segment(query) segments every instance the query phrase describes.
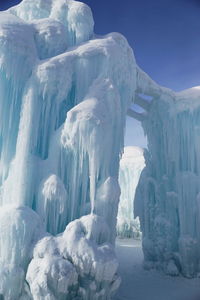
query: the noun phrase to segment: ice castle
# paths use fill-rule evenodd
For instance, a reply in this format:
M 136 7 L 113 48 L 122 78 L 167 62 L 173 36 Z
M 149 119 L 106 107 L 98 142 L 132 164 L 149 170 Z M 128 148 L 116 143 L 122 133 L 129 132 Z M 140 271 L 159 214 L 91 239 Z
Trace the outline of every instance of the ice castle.
M 132 50 L 123 36 L 114 33 L 101 37 L 95 35 L 93 31 L 94 23 L 90 8 L 85 4 L 71 0 L 24 0 L 19 5 L 0 13 L 0 228 L 0 294 L 6 300 L 49 300 L 60 299 L 103 300 L 110 299 L 120 285 L 120 279 L 117 273 L 118 263 L 115 255 L 114 244 L 116 233 L 116 221 L 120 192 L 118 180 L 119 162 L 124 147 L 124 128 L 127 114 L 142 121 L 143 127 L 148 139 L 148 148 L 145 152 L 146 165 L 136 191 L 135 216 L 139 216 L 143 235 L 143 245 L 146 266 L 162 268 L 167 273 L 173 275 L 182 274 L 189 277 L 196 276 L 200 271 L 200 158 L 199 154 L 200 144 L 200 89 L 192 89 L 179 93 L 160 87 L 143 72 L 136 64 Z M 131 102 L 139 103 L 145 110 L 144 115 L 131 110 Z M 145 94 L 150 97 L 152 101 L 145 101 Z

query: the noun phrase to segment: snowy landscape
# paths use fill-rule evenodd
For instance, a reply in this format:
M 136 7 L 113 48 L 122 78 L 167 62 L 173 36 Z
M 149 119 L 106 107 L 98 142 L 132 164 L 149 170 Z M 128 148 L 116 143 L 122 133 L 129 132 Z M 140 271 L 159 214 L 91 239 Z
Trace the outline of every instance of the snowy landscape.
M 149 271 L 143 268 L 143 256 L 141 242 L 135 240 L 129 239 L 123 240 L 117 240 L 116 250 L 117 256 L 119 260 L 119 272 L 122 278 L 122 282 L 116 295 L 113 300 L 135 300 L 133 299 L 143 300 L 199 300 L 200 290 L 200 282 L 199 278 L 189 279 L 181 277 L 174 277 L 166 275 L 161 272 L 154 270 Z
M 179 92 L 161 86 L 141 69 L 126 38 L 121 33 L 109 33 L 103 36 L 95 34 L 92 10 L 84 3 L 73 0 L 24 0 L 18 4 L 0 13 L 0 299 L 9 300 L 200 300 L 200 87 L 195 87 Z M 126 147 L 124 142 L 127 116 L 140 122 L 147 140 L 147 148 Z

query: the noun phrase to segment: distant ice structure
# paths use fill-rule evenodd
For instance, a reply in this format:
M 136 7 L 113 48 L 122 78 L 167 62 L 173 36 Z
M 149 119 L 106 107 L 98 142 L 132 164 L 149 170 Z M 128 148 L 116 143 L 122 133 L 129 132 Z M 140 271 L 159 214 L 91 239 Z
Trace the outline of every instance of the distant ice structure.
M 116 232 L 116 221 L 120 191 L 118 182 L 119 160 L 123 148 L 124 130 L 127 110 L 133 98 L 136 86 L 136 66 L 133 53 L 125 38 L 116 32 L 103 37 L 96 37 L 93 32 L 94 23 L 90 8 L 85 4 L 71 0 L 24 0 L 18 5 L 0 14 L 0 192 L 0 295 L 6 300 L 32 299 L 37 300 L 61 299 L 109 300 L 118 287 L 120 282 L 117 272 L 118 265 L 113 248 Z
M 134 203 L 135 191 L 139 181 L 140 175 L 145 165 L 144 161 L 143 152 L 142 148 L 128 146 L 124 148 L 124 153 L 120 162 L 119 181 L 121 192 L 120 200 L 118 209 L 117 224 L 117 233 L 119 237 L 124 238 L 141 238 L 140 223 L 138 218 L 134 219 L 134 213 L 133 211 L 134 207 Z

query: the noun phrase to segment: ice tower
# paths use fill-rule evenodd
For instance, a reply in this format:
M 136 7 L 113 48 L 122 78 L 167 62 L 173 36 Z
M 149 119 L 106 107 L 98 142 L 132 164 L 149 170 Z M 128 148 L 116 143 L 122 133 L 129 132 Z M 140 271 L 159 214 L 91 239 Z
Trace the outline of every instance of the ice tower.
M 118 181 L 119 158 L 123 148 L 124 127 L 127 108 L 132 100 L 136 86 L 136 67 L 132 51 L 124 37 L 116 33 L 97 38 L 93 32 L 94 23 L 90 8 L 85 4 L 71 0 L 25 0 L 18 5 L 0 14 L 0 207 L 0 293 L 6 300 L 31 299 L 79 299 L 92 300 L 109 299 L 118 287 L 120 282 L 117 272 L 118 265 L 114 251 L 116 220 L 120 191 Z

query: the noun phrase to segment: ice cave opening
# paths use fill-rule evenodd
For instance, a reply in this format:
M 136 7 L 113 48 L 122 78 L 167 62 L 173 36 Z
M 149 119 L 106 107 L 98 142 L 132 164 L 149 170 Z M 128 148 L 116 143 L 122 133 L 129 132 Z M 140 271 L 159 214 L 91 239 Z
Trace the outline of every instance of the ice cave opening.
M 142 239 L 142 233 L 140 227 L 140 221 L 138 217 L 134 218 L 134 200 L 141 173 L 145 166 L 144 151 L 148 148 L 147 137 L 144 132 L 142 125 L 142 121 L 148 116 L 148 112 L 150 108 L 152 97 L 136 91 L 134 101 L 130 105 L 127 112 L 124 141 L 125 145 L 122 156 L 120 161 L 119 174 L 119 183 L 121 191 L 120 199 L 118 208 L 117 225 L 117 234 L 118 238 L 127 238 Z

